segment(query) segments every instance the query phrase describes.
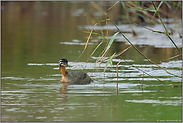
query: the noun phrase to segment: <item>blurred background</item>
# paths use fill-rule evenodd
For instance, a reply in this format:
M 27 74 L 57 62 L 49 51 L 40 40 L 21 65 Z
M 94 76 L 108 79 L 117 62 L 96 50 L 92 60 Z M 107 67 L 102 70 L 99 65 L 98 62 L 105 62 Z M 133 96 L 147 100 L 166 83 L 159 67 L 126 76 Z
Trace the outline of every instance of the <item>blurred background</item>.
M 90 55 L 99 43 L 104 40 L 102 37 L 108 32 L 106 43 L 117 30 L 113 24 L 109 21 L 101 23 L 95 26 L 94 32 L 99 34 L 92 34 L 86 50 L 76 62 L 74 62 L 82 52 L 90 32 L 96 23 L 107 18 L 105 12 L 133 44 L 150 59 L 158 64 L 162 61 L 177 55 L 173 60 L 179 62 L 168 62 L 166 67 L 170 68 L 175 74 L 181 76 L 181 64 L 182 56 L 166 35 L 154 32 L 151 30 L 166 32 L 157 15 L 152 11 L 147 11 L 154 9 L 152 2 L 128 1 L 114 2 L 110 1 L 86 2 L 82 1 L 78 2 L 74 1 L 55 1 L 44 2 L 40 1 L 30 2 L 16 2 L 2 1 L 1 4 L 1 91 L 1 122 L 10 121 L 70 121 L 98 121 L 151 121 L 155 122 L 159 119 L 165 119 L 171 116 L 170 120 L 181 120 L 181 89 L 177 90 L 173 90 L 170 83 L 168 88 L 172 91 L 169 91 L 157 82 L 148 84 L 145 92 L 151 92 L 142 96 L 140 87 L 141 81 L 128 80 L 128 73 L 134 77 L 143 77 L 143 73 L 138 74 L 134 73 L 133 69 L 129 68 L 127 74 L 124 73 L 125 81 L 121 78 L 121 83 L 126 85 L 119 86 L 121 92 L 120 97 L 119 104 L 116 96 L 116 77 L 115 68 L 110 71 L 110 65 L 105 73 L 109 72 L 106 76 L 110 87 L 105 90 L 101 84 L 105 81 L 99 77 L 103 75 L 104 64 L 102 69 L 97 73 L 93 72 L 95 62 L 98 57 L 105 47 L 105 43 L 93 54 L 89 61 L 89 67 L 86 62 Z M 59 81 L 62 75 L 57 67 L 58 61 L 61 57 L 66 57 L 69 61 L 71 65 L 76 67 L 68 68 L 69 71 L 82 70 L 90 74 L 99 86 L 93 87 L 95 85 L 85 87 L 69 88 L 68 94 L 65 101 L 60 94 Z M 163 21 L 164 22 L 171 37 L 179 49 L 182 51 L 182 1 L 164 1 L 158 10 Z M 120 56 L 113 64 L 117 64 L 121 59 L 125 59 L 131 61 L 129 65 L 136 64 L 144 65 L 149 64 L 141 55 L 132 48 Z M 114 52 L 118 53 L 131 45 L 120 35 L 117 35 L 115 40 L 108 54 L 110 57 Z M 167 77 L 165 80 L 172 81 L 171 76 L 156 71 L 151 74 L 158 77 L 161 74 L 160 78 Z M 149 107 L 148 103 L 152 104 L 150 108 L 154 115 L 151 118 L 146 115 L 149 110 L 143 109 L 143 107 Z M 174 102 L 159 102 L 159 96 L 168 101 L 171 99 L 178 99 Z M 142 99 L 142 105 L 138 105 L 139 101 L 133 105 L 134 99 Z M 181 83 L 181 80 L 174 77 L 175 82 Z M 154 2 L 157 8 L 161 2 Z M 161 88 L 164 92 L 163 95 L 159 94 Z M 84 93 L 82 95 L 78 90 L 79 88 Z M 102 95 L 91 95 L 95 92 Z M 151 100 L 154 94 L 156 101 Z M 164 109 L 167 105 L 171 106 L 164 111 Z M 124 97 L 124 93 L 128 93 L 128 97 Z M 78 111 L 82 114 L 76 116 Z M 147 69 L 151 71 L 153 66 Z M 115 76 L 110 74 L 111 72 L 115 73 Z M 121 68 L 122 71 L 128 68 Z M 155 87 L 148 87 L 152 84 Z M 91 110 L 90 104 L 94 107 Z M 144 29 L 146 27 L 153 30 Z M 89 92 L 89 96 L 84 95 Z M 105 97 L 105 92 L 109 95 Z M 83 107 L 78 109 L 78 105 Z M 162 118 L 159 114 L 164 114 Z M 142 110 L 137 108 L 141 106 Z M 170 114 L 174 111 L 174 115 Z M 124 114 L 122 118 L 120 114 Z M 159 107 L 154 108 L 155 105 Z M 153 92 L 156 90 L 156 94 Z

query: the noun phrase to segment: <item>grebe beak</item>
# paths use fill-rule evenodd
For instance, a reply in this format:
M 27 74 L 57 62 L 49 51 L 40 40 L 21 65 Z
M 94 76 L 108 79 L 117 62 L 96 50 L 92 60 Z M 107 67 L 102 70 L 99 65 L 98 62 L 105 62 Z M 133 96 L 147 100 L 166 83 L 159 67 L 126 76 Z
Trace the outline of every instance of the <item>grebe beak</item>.
M 66 62 L 65 65 L 66 67 L 70 67 L 69 66 Z

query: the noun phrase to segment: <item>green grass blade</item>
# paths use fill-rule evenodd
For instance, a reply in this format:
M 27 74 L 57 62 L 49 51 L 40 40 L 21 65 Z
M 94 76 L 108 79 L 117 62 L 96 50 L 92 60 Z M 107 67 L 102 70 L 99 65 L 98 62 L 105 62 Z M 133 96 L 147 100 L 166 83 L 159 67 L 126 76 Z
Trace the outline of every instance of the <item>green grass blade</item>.
M 90 33 L 92 34 L 99 35 L 101 34 L 94 32 L 92 32 L 92 33 L 87 31 L 83 31 L 83 32 L 91 34 Z
M 106 36 L 98 36 L 100 37 L 107 40 L 105 37 Z
M 109 59 L 104 69 L 104 73 L 109 63 L 113 64 L 112 63 L 112 59 L 116 53 L 114 53 Z
M 108 44 L 108 45 L 105 50 L 104 54 L 108 51 L 112 44 L 115 38 L 119 32 L 118 32 L 114 34 Z
M 121 1 L 121 3 L 124 9 L 126 8 L 125 5 L 124 1 Z
M 99 23 L 100 30 L 99 30 L 102 35 L 104 35 L 103 31 L 101 27 L 101 23 Z M 106 19 L 106 21 L 107 21 L 107 20 Z
M 157 12 L 158 11 L 160 7 L 163 3 L 163 2 L 162 0 L 157 8 Z
M 98 60 L 97 58 L 94 66 L 94 70 L 97 64 L 97 60 L 98 62 L 100 58 L 99 57 L 101 57 L 105 50 L 104 48 L 103 51 L 99 54 L 98 58 Z
M 115 4 L 111 6 L 108 10 L 112 9 L 118 2 L 119 4 L 119 1 L 115 2 L 117 3 L 113 3 Z
M 170 4 L 166 1 L 163 2 L 168 6 L 169 10 L 170 9 L 172 8 Z
M 143 8 L 131 7 L 131 9 L 135 9 L 139 10 L 146 11 L 156 12 L 156 10 L 151 9 L 147 8 Z
M 98 48 L 103 42 L 100 42 L 97 46 L 93 51 L 90 56 L 91 57 L 95 52 Z

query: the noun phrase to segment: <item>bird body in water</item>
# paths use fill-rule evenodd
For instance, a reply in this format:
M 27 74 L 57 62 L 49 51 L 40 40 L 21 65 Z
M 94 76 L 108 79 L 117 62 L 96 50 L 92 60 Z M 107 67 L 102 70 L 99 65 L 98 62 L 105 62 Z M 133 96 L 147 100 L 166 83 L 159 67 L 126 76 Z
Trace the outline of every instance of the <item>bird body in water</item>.
M 82 72 L 72 72 L 68 73 L 65 68 L 67 65 L 68 67 L 68 60 L 65 58 L 61 58 L 59 61 L 59 67 L 63 76 L 62 77 L 61 81 L 60 81 L 61 83 L 66 82 L 68 82 L 70 84 L 77 84 L 81 85 L 85 84 L 89 84 L 93 81 L 86 73 Z

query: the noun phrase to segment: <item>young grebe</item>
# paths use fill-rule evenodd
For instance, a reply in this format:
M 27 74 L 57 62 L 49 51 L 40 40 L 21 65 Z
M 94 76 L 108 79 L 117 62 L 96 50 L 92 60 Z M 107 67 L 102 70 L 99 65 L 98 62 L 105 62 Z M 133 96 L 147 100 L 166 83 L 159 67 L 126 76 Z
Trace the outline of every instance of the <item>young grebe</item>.
M 59 61 L 59 67 L 63 76 L 62 77 L 61 82 L 60 80 L 61 84 L 63 82 L 69 82 L 69 84 L 78 84 L 82 85 L 85 84 L 89 84 L 94 81 L 85 73 L 81 72 L 72 72 L 68 73 L 65 68 L 65 66 L 68 66 L 68 60 L 65 58 L 61 58 Z

